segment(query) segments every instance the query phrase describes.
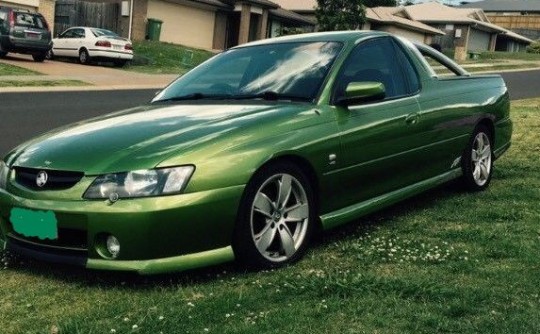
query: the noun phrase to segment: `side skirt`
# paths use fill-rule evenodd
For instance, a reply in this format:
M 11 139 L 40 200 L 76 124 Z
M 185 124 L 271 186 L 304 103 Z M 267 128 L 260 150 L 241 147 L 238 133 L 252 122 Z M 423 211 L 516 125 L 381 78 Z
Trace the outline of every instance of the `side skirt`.
M 336 211 L 325 214 L 320 217 L 322 223 L 323 229 L 327 230 L 351 221 L 360 217 L 384 208 L 420 193 L 461 176 L 462 172 L 461 168 L 457 168 L 443 174 L 417 183 L 395 191 L 358 203 Z

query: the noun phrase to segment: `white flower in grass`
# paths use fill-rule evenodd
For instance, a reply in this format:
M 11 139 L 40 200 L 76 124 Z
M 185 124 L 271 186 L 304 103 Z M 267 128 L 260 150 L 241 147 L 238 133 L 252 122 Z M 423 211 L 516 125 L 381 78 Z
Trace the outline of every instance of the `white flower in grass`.
M 138 327 L 138 325 L 134 324 L 132 327 L 132 329 L 137 329 Z

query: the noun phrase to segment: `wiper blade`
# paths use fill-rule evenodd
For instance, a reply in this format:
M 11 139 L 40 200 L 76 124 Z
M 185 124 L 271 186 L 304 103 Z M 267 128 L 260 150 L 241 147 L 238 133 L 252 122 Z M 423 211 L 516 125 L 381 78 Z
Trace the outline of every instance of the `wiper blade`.
M 284 94 L 278 93 L 274 91 L 267 91 L 255 94 L 237 95 L 230 96 L 230 99 L 238 100 L 261 99 L 268 101 L 288 100 L 293 101 L 309 101 L 312 99 L 302 96 Z
M 153 101 L 156 102 L 181 101 L 195 100 L 210 99 L 225 99 L 230 97 L 232 95 L 226 94 L 205 94 L 197 92 L 198 93 L 195 93 L 179 96 L 172 97 Z

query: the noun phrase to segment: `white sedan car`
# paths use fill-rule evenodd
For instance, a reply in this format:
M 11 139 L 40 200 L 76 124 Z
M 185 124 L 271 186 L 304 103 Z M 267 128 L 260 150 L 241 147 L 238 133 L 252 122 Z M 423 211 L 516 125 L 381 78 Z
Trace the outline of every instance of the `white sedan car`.
M 73 27 L 66 30 L 53 40 L 52 56 L 59 57 L 74 57 L 78 59 L 81 64 L 87 64 L 93 60 L 112 61 L 117 66 L 123 66 L 128 61 L 133 59 L 133 49 L 131 41 L 125 38 L 119 36 L 115 33 L 106 29 L 87 27 Z

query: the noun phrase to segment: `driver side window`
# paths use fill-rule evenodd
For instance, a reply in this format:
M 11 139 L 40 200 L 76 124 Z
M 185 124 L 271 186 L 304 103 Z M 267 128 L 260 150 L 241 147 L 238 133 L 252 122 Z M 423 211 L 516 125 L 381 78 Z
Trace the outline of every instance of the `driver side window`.
M 350 82 L 378 82 L 383 83 L 385 90 L 385 99 L 408 95 L 407 83 L 402 70 L 396 53 L 397 51 L 390 38 L 383 37 L 369 40 L 360 44 L 351 53 L 338 77 L 336 86 L 335 97 L 338 98 L 345 95 L 345 91 Z

